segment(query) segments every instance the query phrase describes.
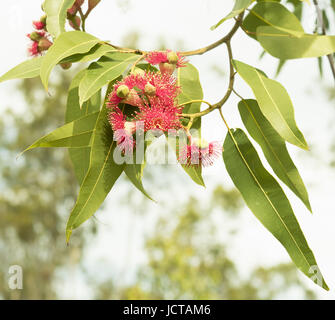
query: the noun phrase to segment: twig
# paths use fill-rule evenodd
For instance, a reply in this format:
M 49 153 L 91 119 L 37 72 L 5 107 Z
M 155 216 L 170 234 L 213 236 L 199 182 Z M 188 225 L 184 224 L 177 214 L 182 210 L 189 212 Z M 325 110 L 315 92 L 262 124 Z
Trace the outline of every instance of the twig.
M 224 43 L 228 43 L 237 31 L 241 25 L 244 13 L 243 11 L 236 19 L 234 26 L 226 36 L 210 45 L 207 46 L 199 49 L 190 51 L 180 52 L 182 55 L 187 56 L 200 55 L 217 47 Z
M 205 47 L 190 51 L 184 51 L 180 52 L 181 55 L 186 56 L 201 55 L 221 45 L 221 44 L 230 42 L 230 41 L 233 36 L 237 31 L 241 25 L 242 20 L 243 18 L 244 12 L 242 12 L 236 19 L 234 26 L 232 28 L 229 32 L 229 33 L 219 40 Z M 106 44 L 107 44 L 115 48 L 115 49 L 134 53 L 143 55 L 149 53 L 146 51 L 138 49 L 134 49 L 122 47 L 106 42 Z
M 232 63 L 233 57 L 231 45 L 230 40 L 226 42 L 225 42 L 227 49 L 229 60 L 230 74 L 228 87 L 226 93 L 222 99 L 218 102 L 214 104 L 211 104 L 205 101 L 201 100 L 194 100 L 193 102 L 201 102 L 205 103 L 209 105 L 209 108 L 208 108 L 201 112 L 190 114 L 184 114 L 180 115 L 183 117 L 187 117 L 191 119 L 201 117 L 211 112 L 216 109 L 221 109 L 221 108 L 226 102 L 229 98 L 234 89 L 233 90 L 235 75 L 234 68 Z M 187 104 L 192 103 L 188 102 Z
M 80 15 L 82 23 L 82 31 L 85 32 L 86 32 L 85 28 L 85 24 L 87 16 L 88 16 L 87 13 L 87 11 L 85 15 L 84 15 L 82 10 L 80 6 L 78 11 Z
M 322 33 L 322 35 L 326 35 L 326 29 L 323 17 L 322 12 L 320 8 L 317 0 L 313 0 L 314 5 L 316 9 L 317 15 L 318 23 L 321 27 Z M 329 62 L 331 70 L 334 79 L 335 81 L 335 66 L 333 54 L 326 55 Z

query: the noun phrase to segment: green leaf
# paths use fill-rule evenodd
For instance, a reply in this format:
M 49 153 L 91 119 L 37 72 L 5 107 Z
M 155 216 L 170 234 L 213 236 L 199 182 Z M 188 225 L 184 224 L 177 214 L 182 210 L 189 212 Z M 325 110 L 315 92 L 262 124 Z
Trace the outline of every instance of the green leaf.
M 331 0 L 331 5 L 333 9 L 334 11 L 335 9 L 335 0 Z
M 277 81 L 269 79 L 253 67 L 239 61 L 235 60 L 233 62 L 235 68 L 239 74 L 247 83 L 251 88 L 256 98 L 262 112 L 267 119 L 283 139 L 297 146 L 308 150 L 308 146 L 303 135 L 298 128 L 295 121 L 293 105 L 287 92 L 283 86 Z
M 105 56 L 104 56 L 97 62 L 92 63 L 87 70 L 86 74 L 80 83 L 79 88 L 79 94 L 80 104 L 84 103 L 102 87 L 111 81 L 119 77 L 128 67 L 128 66 L 138 58 L 138 56 L 133 54 L 117 53 L 111 53 Z
M 188 166 L 183 164 L 180 164 L 185 172 L 186 172 L 193 181 L 199 185 L 205 187 L 205 184 L 203 180 L 202 173 L 202 169 L 201 165 L 192 165 Z M 172 149 L 172 150 L 176 152 L 177 158 L 179 157 L 179 142 L 178 138 L 166 136 L 168 144 Z
M 47 17 L 47 30 L 53 37 L 57 38 L 61 33 L 65 32 L 65 23 L 67 15 L 67 10 L 74 4 L 75 0 L 45 0 L 43 5 L 43 9 Z
M 55 42 L 49 49 L 43 59 L 41 65 L 40 74 L 42 82 L 46 89 L 48 89 L 48 81 L 50 74 L 52 70 L 59 62 L 68 57 L 75 54 L 88 52 L 91 48 L 97 44 L 100 40 L 93 36 L 89 34 L 79 31 L 70 31 L 62 34 L 57 38 Z
M 232 10 L 227 16 L 222 19 L 215 25 L 211 27 L 211 30 L 214 30 L 224 22 L 227 20 L 232 18 L 236 16 L 246 9 L 248 7 L 249 7 L 254 0 L 236 0 L 235 3 L 235 4 Z
M 1 82 L 14 79 L 23 78 L 33 78 L 39 75 L 40 71 L 40 67 L 42 62 L 43 57 L 37 57 L 28 60 L 16 66 L 0 77 L 0 82 Z
M 67 101 L 66 113 L 65 117 L 66 123 L 70 122 L 89 114 L 99 111 L 101 104 L 101 91 L 98 92 L 80 108 L 79 101 L 79 84 L 85 74 L 85 70 L 81 70 L 76 76 L 73 80 L 70 86 Z M 78 180 L 79 184 L 81 184 L 85 176 L 89 166 L 90 153 L 91 147 L 84 147 L 82 148 L 73 148 L 69 149 L 70 158 L 74 168 L 75 174 Z
M 178 96 L 178 103 L 181 104 L 194 100 L 203 100 L 203 92 L 199 77 L 199 73 L 197 69 L 191 63 L 187 63 L 186 67 L 182 68 L 178 68 L 177 79 L 177 85 L 181 87 L 182 91 Z M 189 114 L 196 113 L 200 112 L 201 102 L 198 102 L 185 105 L 183 109 L 183 113 Z M 199 117 L 193 122 L 192 128 L 197 129 L 201 129 L 201 118 Z
M 302 36 L 304 34 L 304 30 L 298 18 L 281 4 L 276 2 L 258 2 L 250 11 L 250 12 L 244 20 L 243 22 L 243 26 L 247 31 L 252 32 L 248 34 L 254 38 L 256 38 L 255 34 L 258 27 L 261 26 L 271 26 L 277 29 L 290 34 L 296 37 Z
M 153 201 L 155 201 L 146 191 L 143 185 L 142 180 L 143 175 L 144 165 L 140 164 L 127 164 L 124 170 L 126 175 L 136 188 L 140 191 L 148 198 Z
M 256 100 L 249 99 L 240 101 L 238 105 L 239 110 L 243 123 L 251 136 L 261 147 L 268 162 L 280 180 L 284 182 L 302 201 L 311 212 L 312 212 L 307 191 L 300 175 L 289 154 L 284 141 L 281 137 L 273 128 L 266 118 L 263 115 Z
M 93 134 L 89 169 L 81 185 L 78 197 L 74 207 L 71 212 L 66 229 L 66 239 L 68 243 L 73 229 L 79 226 L 93 215 L 103 202 L 111 189 L 123 171 L 125 166 L 124 164 L 120 165 L 115 162 L 113 156 L 116 145 L 115 141 L 113 141 L 113 132 L 107 118 L 108 113 L 105 104 L 99 114 L 99 116 Z M 107 93 L 111 92 L 108 88 Z
M 320 76 L 322 79 L 323 75 L 323 64 L 322 57 L 318 57 L 317 59 L 318 63 L 318 67 Z
M 178 69 L 177 80 L 177 84 L 181 87 L 182 91 L 178 98 L 178 103 L 181 104 L 194 100 L 203 100 L 203 92 L 199 77 L 199 72 L 192 64 L 188 63 L 186 67 Z M 205 186 L 202 176 L 202 166 L 187 166 L 182 164 L 184 171 L 190 176 L 193 181 L 202 186 Z M 184 106 L 183 113 L 190 114 L 200 112 L 201 102 L 194 103 L 188 104 Z M 199 136 L 200 138 L 201 132 L 201 118 L 197 118 L 194 122 L 191 128 L 198 130 Z M 179 155 L 178 146 L 177 142 L 177 156 Z
M 41 147 L 48 148 L 53 147 L 57 147 L 78 148 L 90 146 L 91 142 L 91 138 L 96 121 L 98 116 L 98 112 L 90 114 L 79 119 L 66 124 L 60 127 L 48 134 L 39 139 L 26 149 L 25 148 L 24 152 L 34 148 Z
M 257 27 L 257 39 L 262 46 L 268 53 L 277 58 L 286 60 L 291 59 L 317 57 L 335 53 L 335 36 L 317 35 L 305 34 L 298 38 L 294 37 L 275 28 L 267 26 Z
M 261 162 L 256 151 L 245 134 L 240 128 L 235 131 L 229 131 L 224 143 L 224 148 L 223 157 L 227 170 L 235 185 L 240 192 L 249 208 L 260 221 L 281 243 L 285 248 L 293 261 L 300 270 L 307 276 L 312 277 L 317 264 L 313 253 L 309 247 L 289 202 L 280 186 L 274 178 L 266 171 Z M 327 285 L 324 281 L 321 273 L 318 273 L 320 282 L 318 284 L 327 290 L 329 290 Z
M 133 162 L 135 162 L 131 164 L 129 163 L 126 164 L 124 171 L 126 175 L 136 188 L 140 191 L 148 198 L 153 201 L 154 201 L 146 191 L 142 183 L 143 171 L 146 165 L 144 157 L 147 145 L 147 143 L 144 144 L 144 149 L 143 156 L 139 157 L 138 155 L 138 151 L 137 150 L 133 157 Z
M 81 63 L 92 61 L 98 59 L 107 53 L 115 51 L 113 47 L 106 44 L 96 44 L 91 50 L 86 53 L 80 54 L 76 54 L 68 57 L 62 60 L 61 62 L 72 62 L 70 63 L 83 62 Z

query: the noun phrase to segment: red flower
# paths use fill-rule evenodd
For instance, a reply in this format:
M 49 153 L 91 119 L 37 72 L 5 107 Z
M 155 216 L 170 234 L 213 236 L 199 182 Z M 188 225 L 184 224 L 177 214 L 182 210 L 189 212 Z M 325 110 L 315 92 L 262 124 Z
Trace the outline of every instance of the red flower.
M 144 131 L 154 130 L 158 129 L 165 132 L 171 129 L 180 129 L 182 126 L 180 120 L 180 115 L 183 107 L 177 107 L 177 99 L 180 89 L 176 84 L 176 79 L 168 74 L 164 74 L 151 72 L 132 74 L 115 84 L 113 90 L 109 96 L 107 107 L 111 109 L 109 116 L 109 120 L 114 132 L 114 138 L 123 151 L 128 151 L 133 150 L 135 143 L 133 137 L 136 127 L 136 123 L 139 121 L 143 122 Z M 128 120 L 119 107 L 120 102 L 138 107 L 132 119 Z
M 134 133 L 136 128 L 136 123 L 127 121 L 125 117 L 119 108 L 115 108 L 109 115 L 109 121 L 112 127 L 114 134 L 114 139 L 117 143 L 118 147 L 124 152 L 132 152 L 135 146 L 135 142 L 133 138 Z
M 146 61 L 151 64 L 154 65 L 165 63 L 175 64 L 177 68 L 181 67 L 185 67 L 186 65 L 185 57 L 183 56 L 178 52 L 174 52 L 170 50 L 165 50 L 167 51 L 154 51 L 149 53 L 146 58 Z
M 113 90 L 109 96 L 109 100 L 107 106 L 107 107 L 112 108 L 117 107 L 119 103 L 126 103 L 135 106 L 142 105 L 142 100 L 135 89 L 135 87 L 139 88 L 145 88 L 146 80 L 140 75 L 129 75 L 122 80 L 115 84 Z
M 33 25 L 36 30 L 43 30 L 45 27 L 45 23 L 41 21 L 35 21 L 34 20 Z
M 151 101 L 151 106 L 147 105 L 140 107 L 140 111 L 136 113 L 136 119 L 144 122 L 144 131 L 154 130 L 157 129 L 161 130 L 165 132 L 172 129 L 180 129 L 181 125 L 179 117 L 181 110 L 173 105 L 169 106 L 164 105 L 157 101 Z
M 173 105 L 177 96 L 181 90 L 176 84 L 176 79 L 167 74 L 148 72 L 143 75 L 139 74 L 132 74 L 126 77 L 115 85 L 112 92 L 109 97 L 108 107 L 112 108 L 118 106 L 119 103 L 126 103 L 131 105 L 140 107 L 147 103 L 151 103 L 155 100 L 164 105 Z
M 39 50 L 38 46 L 38 42 L 32 41 L 28 48 L 28 52 L 29 56 L 35 57 L 40 55 L 42 53 Z
M 42 52 L 48 50 L 53 43 L 50 40 L 50 35 L 46 32 L 42 30 L 43 31 L 35 31 L 30 34 L 27 34 L 27 37 L 32 41 L 28 48 L 28 53 L 30 56 L 35 57 L 42 54 Z
M 214 141 L 209 143 L 203 140 L 192 139 L 191 144 L 183 146 L 180 150 L 178 160 L 179 162 L 188 166 L 194 165 L 195 166 L 201 165 L 204 167 L 213 165 L 215 159 L 219 157 L 222 152 L 222 148 L 219 142 Z

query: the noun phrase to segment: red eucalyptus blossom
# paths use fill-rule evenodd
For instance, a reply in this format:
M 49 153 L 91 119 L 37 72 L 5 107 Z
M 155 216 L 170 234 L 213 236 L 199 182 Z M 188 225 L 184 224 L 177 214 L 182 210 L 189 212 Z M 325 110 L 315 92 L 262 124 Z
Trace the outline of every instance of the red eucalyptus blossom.
M 49 34 L 47 32 L 43 31 L 35 31 L 30 34 L 26 36 L 32 41 L 28 48 L 28 54 L 33 57 L 35 57 L 41 55 L 44 51 L 48 50 L 52 43 L 49 38 Z
M 201 165 L 204 167 L 213 165 L 214 161 L 219 157 L 222 152 L 222 148 L 220 143 L 215 141 L 213 142 L 208 142 L 202 139 L 191 139 L 191 144 L 181 147 L 179 155 L 179 162 L 188 166 L 196 165 Z
M 46 24 L 44 22 L 40 21 L 33 21 L 33 25 L 36 30 L 41 30 L 45 29 Z
M 154 51 L 149 53 L 146 57 L 146 61 L 151 64 L 154 65 L 159 65 L 159 66 L 161 73 L 165 73 L 172 74 L 176 68 L 185 67 L 186 65 L 185 57 L 183 56 L 178 52 L 174 52 L 170 50 L 165 50 L 167 51 Z
M 115 107 L 113 111 L 109 115 L 109 121 L 112 127 L 114 134 L 114 139 L 117 143 L 120 149 L 125 152 L 132 152 L 135 145 L 135 142 L 133 136 L 135 132 L 136 128 L 136 123 L 134 122 L 126 121 L 126 118 L 118 107 Z

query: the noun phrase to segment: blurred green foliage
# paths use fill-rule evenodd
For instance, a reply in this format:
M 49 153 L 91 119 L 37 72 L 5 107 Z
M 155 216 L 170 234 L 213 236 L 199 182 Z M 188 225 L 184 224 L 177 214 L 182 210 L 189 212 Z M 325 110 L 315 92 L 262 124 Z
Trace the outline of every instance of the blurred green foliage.
M 77 185 L 67 153 L 61 150 L 42 149 L 27 153 L 16 160 L 17 155 L 27 146 L 39 136 L 64 123 L 64 109 L 66 94 L 69 84 L 69 79 L 64 72 L 61 77 L 51 86 L 52 97 L 47 97 L 38 79 L 25 80 L 20 83 L 17 92 L 21 92 L 23 100 L 22 105 L 12 106 L 1 116 L 0 123 L 0 151 L 2 160 L 0 166 L 1 183 L 0 206 L 0 298 L 9 299 L 52 299 L 58 296 L 55 290 L 55 282 L 57 271 L 61 268 L 75 263 L 82 250 L 89 235 L 84 236 L 79 231 L 69 249 L 65 244 L 64 227 L 68 213 L 75 200 Z M 23 290 L 8 290 L 8 267 L 15 264 L 19 265 L 24 269 Z
M 134 285 L 115 287 L 113 278 L 101 284 L 98 288 L 96 298 L 101 299 L 258 299 L 277 299 L 284 298 L 293 293 L 297 299 L 315 299 L 314 293 L 305 287 L 302 281 L 298 278 L 297 271 L 293 264 L 282 264 L 268 268 L 259 267 L 251 271 L 247 278 L 243 279 L 236 265 L 230 256 L 228 248 L 236 236 L 235 229 L 238 223 L 240 210 L 242 206 L 241 198 L 235 189 L 229 190 L 220 185 L 214 190 L 211 201 L 206 205 L 191 196 L 181 208 L 167 210 L 157 223 L 154 234 L 148 236 L 145 247 L 148 260 L 147 264 L 139 270 Z M 226 223 L 218 224 L 216 220 L 219 214 Z M 228 236 L 224 243 L 219 239 L 223 232 Z

